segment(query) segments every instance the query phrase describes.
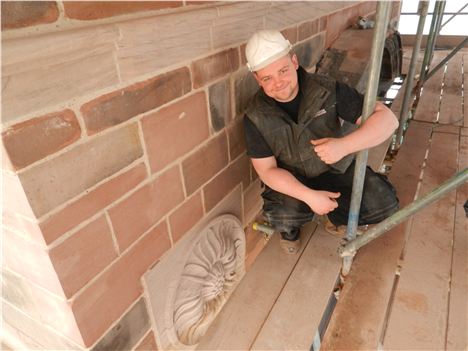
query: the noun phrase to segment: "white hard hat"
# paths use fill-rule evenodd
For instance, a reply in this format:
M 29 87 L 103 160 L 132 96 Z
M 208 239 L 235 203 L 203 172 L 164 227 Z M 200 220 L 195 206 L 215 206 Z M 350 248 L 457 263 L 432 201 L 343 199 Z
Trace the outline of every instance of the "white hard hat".
M 253 35 L 248 41 L 245 50 L 245 55 L 247 59 L 247 66 L 251 72 L 257 71 L 265 67 L 276 60 L 286 55 L 290 51 L 292 47 L 289 41 L 277 30 L 260 30 L 253 34 Z

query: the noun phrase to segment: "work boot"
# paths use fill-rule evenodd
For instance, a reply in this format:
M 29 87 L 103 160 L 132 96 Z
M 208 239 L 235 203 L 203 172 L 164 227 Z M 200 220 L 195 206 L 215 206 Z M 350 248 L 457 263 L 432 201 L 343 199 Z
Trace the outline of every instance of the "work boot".
M 338 226 L 332 223 L 327 216 L 324 226 L 325 231 L 332 235 L 340 238 L 344 238 L 346 236 L 347 226 L 345 225 L 338 225 Z M 368 225 L 364 225 L 362 226 L 358 226 L 357 229 L 356 235 L 359 236 L 365 233 L 368 229 Z
M 281 232 L 280 246 L 283 251 L 287 254 L 297 254 L 300 248 L 300 238 L 299 234 L 300 230 L 298 229 L 293 229 L 292 231 L 288 232 Z

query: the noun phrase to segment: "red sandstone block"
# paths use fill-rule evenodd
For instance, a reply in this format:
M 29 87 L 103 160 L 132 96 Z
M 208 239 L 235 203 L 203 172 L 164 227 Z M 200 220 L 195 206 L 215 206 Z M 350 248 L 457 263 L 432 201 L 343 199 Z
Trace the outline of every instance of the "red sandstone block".
M 317 19 L 303 23 L 298 27 L 298 40 L 301 41 L 307 39 L 312 36 L 318 33 L 319 32 L 320 24 L 320 20 L 318 17 Z
M 225 132 L 223 132 L 187 158 L 183 161 L 182 166 L 185 184 L 188 196 L 198 189 L 207 181 L 222 169 L 228 164 L 227 140 Z
M 79 139 L 81 134 L 81 130 L 75 115 L 72 110 L 66 110 L 49 114 L 17 124 L 9 128 L 2 133 L 2 138 L 11 163 L 15 169 L 20 169 L 41 159 L 61 149 Z
M 247 61 L 245 54 L 246 43 L 245 43 L 241 45 L 239 51 L 240 49 L 241 65 L 246 65 Z
M 135 351 L 156 351 L 158 350 L 155 339 L 154 334 L 151 330 L 140 343 L 136 346 Z
M 322 16 L 320 19 L 320 25 L 319 32 L 325 31 L 327 29 L 328 17 L 326 16 Z
M 174 103 L 154 113 L 144 117 L 142 120 L 142 127 L 147 151 L 152 172 L 157 172 L 178 158 L 186 154 L 209 137 L 209 129 L 206 96 L 204 92 L 200 92 L 195 94 Z
M 169 216 L 169 222 L 170 224 L 173 242 L 177 241 L 195 225 L 203 216 L 203 209 L 201 196 L 201 192 L 199 192 L 183 203 L 173 214 Z
M 244 189 L 249 185 L 250 175 L 250 161 L 246 155 L 244 155 L 230 165 L 211 181 L 203 188 L 205 203 L 205 210 L 208 212 L 228 194 L 232 190 L 240 183 L 243 184 Z
M 327 21 L 326 37 L 325 48 L 330 47 L 333 42 L 337 39 L 340 33 L 357 21 L 358 15 L 358 11 L 356 6 L 354 6 L 334 13 L 328 16 Z
M 70 18 L 81 20 L 92 20 L 111 17 L 121 15 L 137 12 L 156 10 L 178 7 L 183 5 L 183 1 L 64 1 L 65 15 Z
M 73 302 L 72 307 L 86 346 L 92 345 L 109 327 L 114 321 L 118 320 L 124 312 L 142 293 L 142 287 L 140 281 L 142 274 L 158 260 L 170 247 L 170 242 L 167 229 L 166 222 L 162 223 L 152 230 L 116 262 L 102 275 L 82 292 Z
M 1 1 L 1 29 L 9 29 L 18 28 L 54 22 L 58 19 L 59 12 L 55 1 Z
M 46 250 L 24 240 L 22 238 L 5 228 L 2 228 L 3 241 L 2 246 L 3 259 L 2 263 L 7 268 L 14 272 L 39 285 L 47 290 L 60 296 L 64 296 L 64 293 L 52 263 Z
M 108 181 L 67 206 L 44 221 L 40 225 L 45 241 L 49 244 L 63 234 L 88 218 L 92 216 L 115 201 L 126 193 L 133 189 L 147 177 L 146 167 L 141 163 L 124 173 Z
M 252 183 L 251 183 L 249 187 L 244 191 L 243 198 L 244 204 L 243 208 L 244 214 L 244 221 L 250 220 L 256 216 L 261 208 L 261 205 L 263 201 L 261 195 L 263 191 L 260 180 L 258 180 Z
M 123 251 L 127 248 L 143 234 L 147 230 L 171 210 L 184 200 L 184 196 L 182 188 L 182 183 L 178 166 L 175 166 L 160 175 L 153 181 L 143 187 L 114 207 L 109 210 L 109 214 L 111 219 L 120 250 Z
M 53 248 L 49 252 L 50 258 L 60 280 L 66 296 L 70 297 L 113 261 L 117 256 L 109 226 L 105 217 L 101 216 L 83 228 L 59 245 Z
M 238 157 L 241 153 L 245 151 L 246 149 L 244 130 L 242 118 L 233 124 L 228 130 L 229 148 L 230 159 L 233 160 Z
M 203 86 L 207 83 L 237 70 L 239 66 L 239 55 L 238 48 L 232 48 L 227 50 L 226 50 L 196 61 L 192 63 L 191 67 L 193 75 L 193 81 L 194 89 Z
M 285 38 L 289 40 L 291 44 L 295 44 L 298 40 L 298 33 L 297 26 L 292 26 L 294 27 L 287 28 L 281 31 L 281 32 Z
M 186 66 L 179 69 L 159 75 L 154 78 L 141 82 L 135 84 L 125 88 L 99 97 L 83 105 L 81 109 L 85 122 L 87 130 L 90 135 L 123 122 L 133 117 L 156 108 L 172 100 L 184 95 L 191 90 L 191 83 L 189 70 Z

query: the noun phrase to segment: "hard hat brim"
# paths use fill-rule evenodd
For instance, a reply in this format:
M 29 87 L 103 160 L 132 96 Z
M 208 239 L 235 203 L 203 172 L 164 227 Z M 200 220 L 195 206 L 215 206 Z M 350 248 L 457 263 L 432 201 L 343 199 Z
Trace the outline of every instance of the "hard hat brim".
M 285 56 L 290 52 L 291 48 L 290 46 L 265 60 L 254 66 L 252 66 L 248 63 L 247 62 L 247 66 L 251 72 L 254 72 L 266 67 L 266 66 Z

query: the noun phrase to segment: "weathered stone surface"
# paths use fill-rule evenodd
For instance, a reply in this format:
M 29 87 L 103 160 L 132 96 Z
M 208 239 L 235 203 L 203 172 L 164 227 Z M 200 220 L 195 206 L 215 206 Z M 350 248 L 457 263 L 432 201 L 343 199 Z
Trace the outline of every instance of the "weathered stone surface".
M 166 221 L 162 223 L 152 230 L 128 251 L 103 274 L 82 292 L 74 301 L 72 307 L 85 344 L 88 347 L 98 340 L 114 321 L 118 320 L 127 308 L 141 296 L 143 290 L 140 280 L 142 274 L 160 258 L 171 246 L 167 230 Z
M 324 41 L 325 37 L 323 33 L 321 33 L 301 43 L 296 45 L 294 49 L 299 60 L 300 65 L 306 68 L 306 69 L 310 68 L 316 64 L 321 56 L 324 50 Z
M 1 1 L 1 26 L 2 30 L 7 29 L 19 28 L 24 27 L 54 22 L 58 19 L 59 12 L 55 1 Z
M 27 343 L 32 349 L 53 350 L 83 350 L 79 345 L 73 343 L 52 330 L 42 323 L 34 320 L 12 307 L 6 302 L 2 301 L 2 313 L 3 321 L 8 327 L 12 328 L 20 333 L 22 337 L 21 341 Z
M 174 213 L 170 215 L 169 220 L 173 242 L 175 243 L 177 241 L 186 233 L 202 218 L 204 213 L 203 208 L 201 196 L 201 192 L 197 193 L 183 203 Z
M 183 201 L 184 197 L 178 164 L 158 176 L 155 180 L 141 188 L 124 200 L 109 210 L 109 215 L 111 219 L 115 234 L 120 250 L 123 251 L 139 238 L 147 230 L 161 219 L 165 215 Z
M 213 139 L 182 162 L 182 167 L 187 195 L 189 195 L 193 193 L 207 181 L 228 164 L 227 138 L 224 132 Z
M 50 114 L 29 120 L 25 122 L 17 124 L 9 128 L 2 133 L 2 137 L 6 151 L 12 164 L 16 169 L 20 169 L 61 149 L 79 139 L 81 134 L 81 130 L 75 115 L 71 110 L 66 110 L 59 112 Z
M 28 285 L 25 283 L 24 279 L 15 274 L 14 274 L 7 270 L 3 269 L 1 272 L 2 278 L 1 280 L 2 284 L 2 298 L 25 313 L 26 314 L 35 319 L 40 318 L 34 302 L 34 298 L 30 290 Z
M 115 41 L 118 36 L 118 32 L 115 27 L 107 25 L 73 31 L 59 31 L 37 36 L 24 37 L 20 40 L 8 40 L 2 41 L 2 123 L 9 123 L 27 114 L 32 114 L 36 111 L 56 111 L 58 107 L 71 100 L 115 84 L 119 81 L 116 64 L 114 59 Z
M 196 61 L 191 64 L 191 68 L 193 76 L 193 82 L 194 88 L 198 88 L 211 81 L 233 72 L 237 70 L 239 66 L 239 48 L 232 48 L 227 50 L 226 50 Z
M 219 131 L 223 128 L 228 124 L 231 116 L 231 108 L 230 85 L 230 81 L 226 79 L 215 84 L 209 87 L 209 101 L 211 120 L 211 125 L 215 131 Z
M 142 120 L 142 128 L 150 165 L 151 169 L 153 173 L 161 170 L 174 161 L 192 150 L 209 137 L 208 115 L 205 92 L 201 91 L 146 116 Z
M 217 204 L 232 190 L 240 183 L 243 183 L 244 189 L 249 185 L 250 177 L 250 167 L 249 169 L 250 162 L 247 156 L 243 156 L 231 164 L 203 188 L 205 203 L 205 208 L 207 212 L 209 211 Z
M 70 150 L 59 156 L 29 169 L 19 176 L 34 213 L 38 217 L 48 212 L 57 206 L 81 193 L 90 187 L 113 174 L 142 156 L 142 152 L 136 124 L 132 124 L 95 138 Z
M 247 107 L 251 99 L 256 92 L 259 88 L 259 87 L 252 74 L 246 69 L 244 69 L 236 74 L 233 78 L 234 84 L 235 93 L 236 113 L 236 118 L 242 115 Z
M 42 222 L 40 223 L 43 239 L 48 245 L 63 234 L 97 213 L 134 188 L 147 177 L 147 173 L 145 164 L 141 163 L 124 173 L 108 181 L 81 197 Z
M 102 96 L 83 105 L 81 109 L 89 135 L 123 122 L 142 113 L 149 111 L 183 95 L 190 91 L 190 76 L 188 68 L 184 67 L 179 69 L 159 75 L 156 77 L 133 85 L 120 90 Z
M 113 261 L 117 256 L 109 226 L 105 217 L 102 216 L 87 225 L 62 243 L 49 251 L 50 258 L 60 280 L 66 296 L 70 297 L 75 293 Z
M 286 39 L 289 40 L 292 45 L 296 43 L 298 40 L 298 28 L 295 24 L 295 26 L 290 27 L 283 30 L 281 32 Z
M 81 20 L 93 20 L 127 14 L 137 12 L 157 10 L 169 8 L 179 7 L 183 5 L 183 1 L 89 1 L 65 1 L 64 3 L 65 15 L 70 18 Z
M 261 195 L 262 191 L 263 193 L 263 189 L 260 179 L 251 183 L 249 187 L 244 191 L 243 198 L 244 221 L 244 225 L 248 225 L 250 221 L 252 221 L 255 217 L 260 211 L 263 203 Z
M 135 345 L 144 335 L 150 326 L 149 315 L 148 317 L 146 306 L 143 298 L 140 298 L 136 304 L 125 314 L 115 326 L 106 333 L 103 337 L 90 351 L 125 351 L 133 349 Z

